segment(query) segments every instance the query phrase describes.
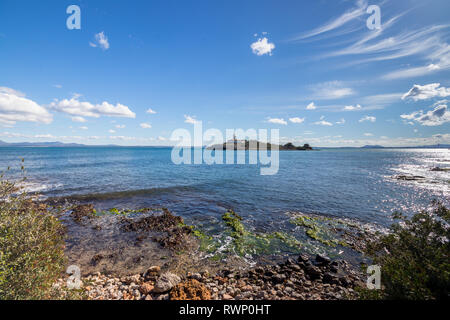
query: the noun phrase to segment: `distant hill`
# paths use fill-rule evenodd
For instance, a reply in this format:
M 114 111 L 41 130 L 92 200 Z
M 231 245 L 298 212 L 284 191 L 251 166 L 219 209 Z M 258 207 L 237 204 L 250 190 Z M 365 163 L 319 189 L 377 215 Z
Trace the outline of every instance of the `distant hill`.
M 52 142 L 27 142 L 11 143 L 7 143 L 3 141 L 0 140 L 0 147 L 7 147 L 5 146 L 14 147 L 83 147 L 88 145 L 72 143 Z
M 377 148 L 384 148 L 383 146 L 379 145 L 366 145 L 360 148 L 368 148 L 372 149 Z

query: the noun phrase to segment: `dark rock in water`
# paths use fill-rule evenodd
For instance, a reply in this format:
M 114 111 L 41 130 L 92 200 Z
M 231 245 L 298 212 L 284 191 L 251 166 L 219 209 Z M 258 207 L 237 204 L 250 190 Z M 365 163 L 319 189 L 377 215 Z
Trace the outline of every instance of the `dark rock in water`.
M 132 231 L 136 232 L 149 231 L 153 230 L 156 231 L 167 231 L 175 227 L 184 223 L 183 219 L 181 217 L 173 215 L 170 211 L 164 208 L 162 215 L 154 215 L 136 220 L 130 219 L 123 219 L 124 223 L 122 226 L 122 230 L 128 232 Z
M 91 264 L 95 266 L 96 265 L 104 258 L 103 255 L 99 254 L 97 254 L 93 256 L 91 260 Z
M 325 256 L 324 256 L 317 254 L 315 260 L 318 264 L 325 265 L 329 265 L 331 263 L 331 259 Z
M 413 181 L 425 179 L 426 178 L 422 176 L 406 175 L 400 175 L 393 177 L 398 180 L 409 181 Z
M 450 168 L 446 168 L 434 167 L 436 168 L 432 168 L 431 171 L 440 172 L 450 172 Z
M 71 214 L 72 218 L 77 222 L 82 222 L 84 218 L 85 219 L 90 219 L 94 217 L 95 215 L 95 210 L 93 204 L 87 204 L 85 205 L 79 205 L 73 208 Z

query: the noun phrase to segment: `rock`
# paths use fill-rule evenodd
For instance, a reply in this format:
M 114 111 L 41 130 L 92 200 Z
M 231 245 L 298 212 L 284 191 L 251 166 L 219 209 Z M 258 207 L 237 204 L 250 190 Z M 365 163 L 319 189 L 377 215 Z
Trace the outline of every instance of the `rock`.
M 158 300 L 169 300 L 169 294 L 162 294 L 158 296 L 157 299 Z
M 277 274 L 272 277 L 272 281 L 276 283 L 283 283 L 285 281 L 286 277 L 285 275 L 281 274 Z
M 450 171 L 450 168 L 446 168 L 434 167 L 436 168 L 432 168 L 431 171 L 438 172 L 446 172 Z
M 154 286 L 147 282 L 142 284 L 141 284 L 139 288 L 139 290 L 142 294 L 147 295 L 154 289 Z
M 251 285 L 246 285 L 242 287 L 241 290 L 245 292 L 248 291 L 252 291 L 253 289 Z
M 179 283 L 181 282 L 181 278 L 173 273 L 168 272 L 163 274 L 157 279 L 157 280 L 154 287 L 153 292 L 158 293 L 162 293 L 167 292 L 170 290 Z
M 195 273 L 191 275 L 191 278 L 196 280 L 199 281 L 203 278 L 202 277 L 200 273 Z
M 157 278 L 159 276 L 161 269 L 159 266 L 151 266 L 151 267 L 147 269 L 147 270 L 143 275 L 146 280 L 153 280 Z
M 300 256 L 299 254 L 298 261 L 299 262 L 305 263 L 309 262 L 309 257 L 307 255 L 303 254 L 301 254 Z
M 223 300 L 231 300 L 234 298 L 232 296 L 228 294 L 224 294 L 222 297 Z
M 331 263 L 331 259 L 325 256 L 318 254 L 317 254 L 315 258 L 315 261 L 320 264 L 323 265 L 329 265 Z
M 295 265 L 296 263 L 294 259 L 290 258 L 288 258 L 285 263 L 285 265 L 289 266 L 291 265 Z
M 187 280 L 189 281 L 178 284 L 171 290 L 170 295 L 171 300 L 211 300 L 211 292 L 207 289 L 205 285 L 194 279 Z
M 406 175 L 400 175 L 393 177 L 398 180 L 409 181 L 413 181 L 425 179 L 426 178 L 422 176 Z
M 322 280 L 323 280 L 324 283 L 337 284 L 339 284 L 339 277 L 337 275 L 327 272 L 329 273 L 325 273 Z
M 310 265 L 306 267 L 305 272 L 309 275 L 312 280 L 315 280 L 320 278 L 322 274 L 320 269 L 314 266 Z

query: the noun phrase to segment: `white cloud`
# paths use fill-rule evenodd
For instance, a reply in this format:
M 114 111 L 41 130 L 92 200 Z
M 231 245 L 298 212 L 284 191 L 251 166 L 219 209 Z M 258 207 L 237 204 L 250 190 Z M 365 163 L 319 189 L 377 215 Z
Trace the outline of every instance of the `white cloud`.
M 372 116 L 366 116 L 362 118 L 359 121 L 360 123 L 368 121 L 369 122 L 376 122 L 376 117 Z
M 414 85 L 407 93 L 402 96 L 403 101 L 404 100 L 409 98 L 415 100 L 413 101 L 425 100 L 437 97 L 446 97 L 450 96 L 450 88 L 440 87 L 440 83 L 431 83 L 423 86 L 419 85 Z
M 195 120 L 195 116 L 184 115 L 185 119 L 184 123 L 185 121 L 185 123 L 194 124 L 199 122 L 196 118 Z
M 311 102 L 306 108 L 306 110 L 314 110 L 318 107 L 316 106 L 315 106 L 314 102 Z
M 92 47 L 99 47 L 104 50 L 108 50 L 110 47 L 110 45 L 107 37 L 103 31 L 102 32 L 95 34 L 95 39 L 96 43 L 91 42 L 88 44 Z
M 53 87 L 60 89 L 62 88 L 62 85 L 58 84 L 54 84 L 56 85 L 53 85 Z
M 250 46 L 254 54 L 261 56 L 267 54 L 271 56 L 272 55 L 272 51 L 275 47 L 274 43 L 269 43 L 267 38 L 265 36 L 264 38 L 260 38 Z
M 140 126 L 141 128 L 148 129 L 152 127 L 151 124 L 147 123 L 141 123 Z
M 391 79 L 421 75 L 450 67 L 450 50 L 449 45 L 444 41 L 448 36 L 447 31 L 450 25 L 441 25 L 427 26 L 420 29 L 412 29 L 393 35 L 382 38 L 380 36 L 400 18 L 404 13 L 389 20 L 383 25 L 381 30 L 363 34 L 362 38 L 348 47 L 330 53 L 325 56 L 358 55 L 366 55 L 368 58 L 353 63 L 365 63 L 373 61 L 393 60 L 414 55 L 426 60 L 427 63 L 419 68 L 415 67 L 393 71 L 383 77 L 384 78 Z
M 275 124 L 286 125 L 287 125 L 287 123 L 284 119 L 280 118 L 268 118 L 267 122 Z
M 74 116 L 76 117 L 72 117 L 71 120 L 74 122 L 85 123 L 87 120 L 84 118 L 80 116 Z
M 328 126 L 332 126 L 333 124 L 329 122 L 324 120 L 324 116 L 321 116 L 320 121 L 318 121 L 314 123 L 315 125 Z
M 345 124 L 345 122 L 346 122 L 344 118 L 341 118 L 341 120 L 337 121 L 336 124 Z
M 146 111 L 146 113 L 151 114 L 156 114 L 157 112 L 150 108 Z
M 345 111 L 357 111 L 362 109 L 361 105 L 357 104 L 356 106 L 351 105 L 347 106 L 346 106 L 342 109 Z
M 381 94 L 369 96 L 362 97 L 360 98 L 362 103 L 369 106 L 370 107 L 365 107 L 364 109 L 368 110 L 369 109 L 382 108 L 384 107 L 400 101 L 403 94 L 404 93 L 389 93 L 387 94 Z
M 405 69 L 396 70 L 388 73 L 382 77 L 384 79 L 391 80 L 407 78 L 417 77 L 432 73 L 436 71 L 443 69 L 438 65 L 431 64 L 427 66 L 414 67 Z
M 364 136 L 370 137 L 374 135 L 371 133 L 364 133 Z
M 78 97 L 74 97 L 70 99 L 65 99 L 60 101 L 56 100 L 50 104 L 50 108 L 55 110 L 61 112 L 74 116 L 99 118 L 101 116 L 135 118 L 136 114 L 133 112 L 126 106 L 119 103 L 115 105 L 113 105 L 107 102 L 103 102 L 100 104 L 93 104 L 89 102 L 82 102 L 78 100 Z
M 348 11 L 336 18 L 323 25 L 312 30 L 301 34 L 290 40 L 295 41 L 304 39 L 316 36 L 336 29 L 341 27 L 351 21 L 357 19 L 362 16 L 366 14 L 365 10 L 367 6 L 367 0 L 361 0 L 357 1 L 357 8 Z
M 111 128 L 108 132 L 112 134 L 116 133 L 116 131 L 112 129 Z
M 0 87 L 0 123 L 6 126 L 12 126 L 16 124 L 16 122 L 36 122 L 48 124 L 53 121 L 53 117 L 46 109 L 30 99 L 25 98 L 25 94 L 10 88 Z
M 84 126 L 81 126 L 80 129 L 83 130 L 88 130 L 88 127 Z
M 346 97 L 355 94 L 355 91 L 351 88 L 345 87 L 343 82 L 339 81 L 331 81 L 317 84 L 310 87 L 313 92 L 313 98 L 320 100 L 327 100 L 338 99 Z
M 445 123 L 450 122 L 450 112 L 447 107 L 446 101 L 442 101 L 433 105 L 434 109 L 429 111 L 425 113 L 421 110 L 420 111 L 416 111 L 410 114 L 402 114 L 400 117 L 403 119 L 417 122 L 424 126 L 436 126 L 441 125 Z
M 290 122 L 299 124 L 304 122 L 305 120 L 305 118 L 293 117 L 295 118 L 289 118 L 289 120 Z
M 126 125 L 116 125 L 115 128 L 119 129 L 123 129 L 126 128 Z

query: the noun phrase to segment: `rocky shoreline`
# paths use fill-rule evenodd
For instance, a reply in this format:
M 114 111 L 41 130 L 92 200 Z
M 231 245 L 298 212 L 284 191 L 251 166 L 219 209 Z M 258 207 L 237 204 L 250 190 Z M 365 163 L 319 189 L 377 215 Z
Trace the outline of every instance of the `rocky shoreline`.
M 86 299 L 101 300 L 271 300 L 279 299 L 312 300 L 329 300 L 352 299 L 357 297 L 356 288 L 363 286 L 363 275 L 345 259 L 329 258 L 326 254 L 302 250 L 286 259 L 265 259 L 252 264 L 244 263 L 249 252 L 266 252 L 270 246 L 286 245 L 290 248 L 298 250 L 305 245 L 290 235 L 279 232 L 265 234 L 255 233 L 246 229 L 240 216 L 231 210 L 227 211 L 222 218 L 229 240 L 229 254 L 219 253 L 218 242 L 194 226 L 186 225 L 182 218 L 165 209 L 148 208 L 135 210 L 117 209 L 113 208 L 103 212 L 97 212 L 92 204 L 76 204 L 68 210 L 66 224 L 73 220 L 72 231 L 67 234 L 73 236 L 80 232 L 89 232 L 93 237 L 87 244 L 97 242 L 104 245 L 98 250 L 84 247 L 83 236 L 79 234 L 77 239 L 69 239 L 70 246 L 78 248 L 74 257 L 74 251 L 68 251 L 70 264 L 76 264 L 82 271 L 80 294 Z M 342 246 L 358 251 L 368 231 L 343 220 L 289 213 L 290 223 L 297 228 L 302 228 L 310 240 L 331 248 Z M 67 290 L 67 275 L 55 284 L 55 289 Z M 122 246 L 114 247 L 121 237 L 127 237 Z M 343 226 L 349 229 L 346 233 L 342 233 Z M 153 255 L 161 250 L 162 255 Z M 355 236 L 351 237 L 352 227 Z M 101 222 L 106 218 L 108 223 Z M 124 254 L 127 249 L 130 254 Z
M 341 300 L 354 299 L 358 297 L 356 288 L 364 286 L 362 274 L 352 269 L 346 261 L 342 260 L 333 261 L 324 256 L 318 255 L 313 259 L 305 255 L 300 255 L 297 260 L 290 258 L 284 262 L 276 265 L 257 266 L 245 271 L 240 270 L 226 269 L 212 275 L 207 272 L 195 273 L 189 273 L 185 276 L 168 272 L 162 273 L 160 266 L 153 266 L 143 273 L 130 276 L 118 277 L 110 276 L 98 273 L 82 278 L 82 289 L 87 299 L 98 300 Z M 66 279 L 60 279 L 54 287 L 61 288 L 65 287 Z

